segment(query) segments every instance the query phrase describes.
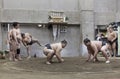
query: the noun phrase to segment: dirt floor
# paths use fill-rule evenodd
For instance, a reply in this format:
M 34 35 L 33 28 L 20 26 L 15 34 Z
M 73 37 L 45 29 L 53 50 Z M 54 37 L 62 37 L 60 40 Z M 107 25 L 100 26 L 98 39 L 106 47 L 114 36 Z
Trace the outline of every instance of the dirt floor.
M 73 57 L 69 58 L 63 58 L 66 60 L 62 63 L 57 63 L 57 61 L 54 57 L 54 63 L 53 63 L 50 65 L 46 65 L 45 62 L 46 59 L 44 58 L 32 58 L 29 60 L 24 59 L 23 61 L 11 62 L 6 59 L 7 60 L 0 60 L 0 79 L 56 79 L 54 78 L 61 79 L 120 79 L 120 59 L 119 57 L 110 59 L 112 60 L 110 64 L 106 64 L 105 61 L 105 59 L 101 57 L 99 58 L 100 62 L 92 63 L 94 62 L 85 62 L 86 59 L 85 58 L 77 57 Z

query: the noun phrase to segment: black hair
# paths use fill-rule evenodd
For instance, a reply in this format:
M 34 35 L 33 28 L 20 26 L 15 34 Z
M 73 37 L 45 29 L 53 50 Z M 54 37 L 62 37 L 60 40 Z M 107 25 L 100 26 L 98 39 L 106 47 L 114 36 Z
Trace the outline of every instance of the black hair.
M 103 34 L 101 34 L 101 36 L 106 36 Z
M 13 27 L 15 27 L 20 23 L 17 22 L 13 22 Z
M 25 35 L 25 33 L 21 33 L 21 34 L 22 39 Z
M 114 30 L 114 28 L 113 27 L 109 27 L 109 28 Z
M 67 44 L 67 42 L 68 41 L 64 40 L 60 42 L 63 44 Z
M 90 42 L 90 39 L 86 38 L 84 39 L 84 43 L 86 43 Z

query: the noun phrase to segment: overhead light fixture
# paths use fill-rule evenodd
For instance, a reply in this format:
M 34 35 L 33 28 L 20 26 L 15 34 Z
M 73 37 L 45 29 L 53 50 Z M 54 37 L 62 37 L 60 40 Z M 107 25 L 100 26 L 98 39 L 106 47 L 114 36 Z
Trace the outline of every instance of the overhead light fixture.
M 40 24 L 38 24 L 38 27 L 42 27 L 42 25 Z

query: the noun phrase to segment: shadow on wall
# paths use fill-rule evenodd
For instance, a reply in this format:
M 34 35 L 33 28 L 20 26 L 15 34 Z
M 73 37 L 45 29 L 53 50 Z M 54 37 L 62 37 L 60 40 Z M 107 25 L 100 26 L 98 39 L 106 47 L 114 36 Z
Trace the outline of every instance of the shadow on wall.
M 81 56 L 82 54 L 82 57 L 88 57 L 88 53 L 87 48 L 83 43 L 80 49 L 82 50 Z

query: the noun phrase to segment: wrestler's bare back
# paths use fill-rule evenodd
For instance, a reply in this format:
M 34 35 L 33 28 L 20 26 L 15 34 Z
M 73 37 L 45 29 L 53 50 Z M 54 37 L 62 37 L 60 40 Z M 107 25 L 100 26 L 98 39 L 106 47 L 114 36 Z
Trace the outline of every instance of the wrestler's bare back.
M 53 43 L 55 44 L 51 44 L 51 48 L 55 51 L 58 50 L 60 52 L 62 50 L 62 46 L 61 43 Z
M 95 52 L 94 50 L 96 47 L 98 51 L 100 51 L 102 46 L 102 42 L 100 41 L 91 41 L 91 46 L 89 47 L 87 47 L 90 52 Z
M 25 38 L 22 40 L 27 43 L 31 42 L 32 39 L 31 38 L 29 33 L 25 33 Z

